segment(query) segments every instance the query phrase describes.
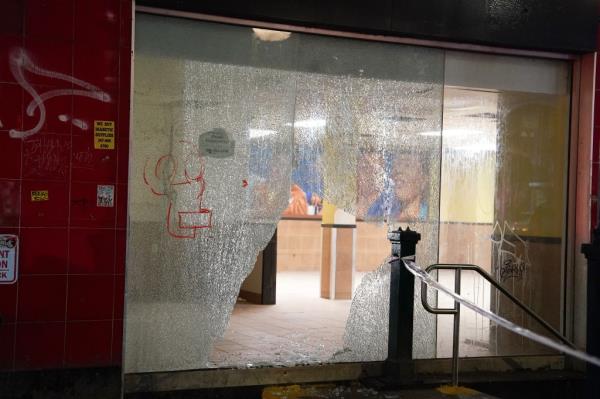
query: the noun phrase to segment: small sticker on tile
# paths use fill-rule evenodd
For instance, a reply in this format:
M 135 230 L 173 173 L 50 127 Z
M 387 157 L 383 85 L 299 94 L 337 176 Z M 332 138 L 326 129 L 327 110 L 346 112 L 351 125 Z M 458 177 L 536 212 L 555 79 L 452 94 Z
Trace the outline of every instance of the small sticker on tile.
M 114 185 L 97 185 L 97 207 L 114 207 Z
M 106 121 L 94 120 L 94 148 L 104 150 L 108 149 L 113 150 L 115 147 L 115 121 Z
M 34 191 L 31 191 L 31 202 L 48 201 L 49 199 L 49 195 L 48 190 L 38 190 Z

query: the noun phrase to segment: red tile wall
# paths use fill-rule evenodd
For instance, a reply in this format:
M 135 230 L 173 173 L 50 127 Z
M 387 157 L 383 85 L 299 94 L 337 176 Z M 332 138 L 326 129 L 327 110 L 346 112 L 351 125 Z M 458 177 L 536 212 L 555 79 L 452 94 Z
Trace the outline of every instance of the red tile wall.
M 132 15 L 132 0 L 0 0 L 0 234 L 18 234 L 20 241 L 18 282 L 0 285 L 0 370 L 21 370 L 119 365 L 121 361 L 123 319 L 129 122 Z M 115 150 L 94 149 L 94 120 L 115 121 Z M 98 185 L 113 185 L 115 190 L 114 207 L 97 207 L 96 196 Z M 45 117 L 33 104 L 28 113 L 33 90 L 39 95 L 55 90 L 63 90 L 62 95 L 44 99 Z M 10 130 L 29 130 L 39 125 L 37 132 L 25 138 L 11 138 Z M 33 190 L 48 190 L 48 201 L 33 202 L 30 195 Z M 68 90 L 83 90 L 85 95 L 76 95 Z M 23 55 L 30 61 L 29 68 L 24 60 Z

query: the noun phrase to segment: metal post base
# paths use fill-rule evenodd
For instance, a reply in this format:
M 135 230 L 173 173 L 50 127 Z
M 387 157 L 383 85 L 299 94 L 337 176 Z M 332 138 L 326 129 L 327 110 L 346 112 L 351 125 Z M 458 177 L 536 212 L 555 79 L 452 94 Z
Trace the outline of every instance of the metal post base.
M 407 383 L 416 380 L 416 369 L 414 360 L 409 360 L 387 359 L 384 364 L 384 375 L 388 377 L 403 383 Z

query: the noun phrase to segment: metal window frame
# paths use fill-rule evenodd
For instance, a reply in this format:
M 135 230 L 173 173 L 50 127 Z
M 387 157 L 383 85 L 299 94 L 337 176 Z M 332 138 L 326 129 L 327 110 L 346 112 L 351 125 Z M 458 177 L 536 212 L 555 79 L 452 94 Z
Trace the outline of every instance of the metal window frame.
M 567 247 L 563 264 L 564 269 L 563 306 L 564 318 L 563 322 L 564 334 L 570 338 L 578 347 L 585 347 L 586 278 L 587 262 L 581 251 L 582 244 L 591 242 L 592 219 L 591 210 L 593 145 L 594 94 L 596 71 L 596 53 L 580 55 L 573 61 L 572 76 L 570 130 L 569 159 L 566 226 Z

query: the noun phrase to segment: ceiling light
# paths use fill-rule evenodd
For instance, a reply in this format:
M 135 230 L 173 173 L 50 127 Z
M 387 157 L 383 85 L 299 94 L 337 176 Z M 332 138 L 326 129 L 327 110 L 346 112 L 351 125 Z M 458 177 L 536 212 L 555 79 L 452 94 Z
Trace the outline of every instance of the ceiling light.
M 476 136 L 485 134 L 482 130 L 464 129 L 445 129 L 441 131 L 427 131 L 418 133 L 419 135 L 424 136 L 439 136 L 443 134 L 444 137 L 459 137 Z
M 285 40 L 289 38 L 291 34 L 291 32 L 273 30 L 257 28 L 252 28 L 255 36 L 260 40 L 267 42 L 274 42 L 281 41 Z
M 471 153 L 486 152 L 496 152 L 496 145 L 489 143 L 477 143 L 461 146 L 457 146 L 452 148 L 452 150 Z
M 249 129 L 249 137 L 252 138 L 264 137 L 265 136 L 277 133 L 275 130 L 261 129 Z
M 296 121 L 292 124 L 287 122 L 286 126 L 293 126 L 296 128 L 318 128 L 325 127 L 326 125 L 326 120 L 324 119 L 305 119 L 307 120 L 302 120 Z

